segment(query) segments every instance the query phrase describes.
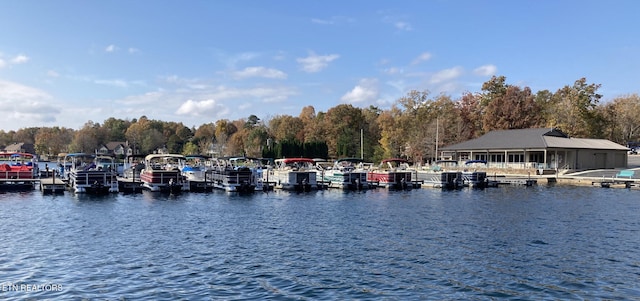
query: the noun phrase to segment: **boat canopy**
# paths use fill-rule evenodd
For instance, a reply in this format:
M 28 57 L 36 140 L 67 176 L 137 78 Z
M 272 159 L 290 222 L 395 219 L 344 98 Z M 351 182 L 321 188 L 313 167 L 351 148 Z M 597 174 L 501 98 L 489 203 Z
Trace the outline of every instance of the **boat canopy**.
M 310 163 L 312 164 L 316 162 L 312 159 L 308 158 L 286 158 L 284 159 L 277 159 L 276 162 L 281 162 L 285 164 L 302 163 Z
M 179 154 L 150 154 L 145 157 L 146 162 L 147 161 L 150 161 L 155 159 L 170 158 L 181 159 L 183 160 L 187 158 L 183 155 Z

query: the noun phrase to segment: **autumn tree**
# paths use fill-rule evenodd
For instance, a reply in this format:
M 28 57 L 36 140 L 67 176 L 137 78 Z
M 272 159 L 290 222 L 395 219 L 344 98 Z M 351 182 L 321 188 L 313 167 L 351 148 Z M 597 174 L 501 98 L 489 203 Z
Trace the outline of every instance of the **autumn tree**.
M 379 143 L 380 143 L 381 153 L 376 153 L 375 156 L 379 158 L 385 158 L 398 157 L 401 155 L 404 144 L 402 129 L 397 125 L 396 118 L 401 115 L 401 110 L 394 106 L 390 110 L 386 110 L 380 113 L 377 119 L 377 124 L 379 125 L 381 133 Z
M 195 130 L 193 139 L 193 143 L 197 145 L 201 154 L 207 154 L 211 148 L 213 144 L 215 137 L 215 125 L 212 123 L 208 123 L 202 125 Z
M 359 157 L 360 151 L 360 134 L 365 126 L 365 121 L 361 110 L 349 104 L 341 104 L 328 110 L 324 122 L 324 127 L 327 132 L 327 137 L 325 140 L 328 146 L 329 156 L 337 158 L 346 157 Z
M 269 121 L 268 126 L 270 130 L 270 134 L 274 137 L 276 141 L 283 141 L 287 140 L 296 141 L 302 142 L 304 138 L 304 124 L 300 118 L 287 115 L 281 115 L 274 117 Z
M 268 130 L 258 117 L 254 115 L 250 115 L 244 125 L 244 129 L 246 133 L 243 137 L 244 141 L 244 151 L 245 155 L 255 157 L 260 157 L 269 137 Z
M 56 127 L 50 128 L 41 128 L 36 135 L 35 140 L 35 144 L 36 152 L 41 155 L 54 156 L 58 155 L 59 153 L 68 152 L 68 147 L 71 143 L 74 136 L 74 131 L 71 129 Z
M 130 125 L 125 134 L 125 136 L 132 145 L 134 149 L 134 154 L 148 154 L 152 153 L 160 147 L 164 146 L 165 142 L 162 132 L 157 127 L 161 127 L 157 122 L 153 122 L 145 116 L 142 116 L 135 122 Z
M 452 142 L 461 142 L 479 137 L 483 133 L 482 116 L 481 97 L 480 95 L 467 92 L 455 103 L 458 114 L 459 122 L 459 127 L 457 131 L 459 133 L 458 137 L 459 138 Z
M 614 99 L 607 105 L 613 112 L 613 117 L 612 119 L 614 132 L 611 139 L 618 143 L 625 145 L 629 142 L 640 140 L 640 97 L 637 93 L 631 95 L 621 96 Z
M 400 154 L 412 160 L 418 161 L 422 161 L 429 144 L 435 143 L 435 117 L 432 106 L 433 102 L 429 97 L 429 91 L 420 91 L 412 90 L 407 95 L 397 100 L 399 108 L 399 113 L 394 120 L 398 129 L 394 129 L 395 134 L 400 136 L 403 140 L 400 146 L 401 150 Z
M 88 121 L 80 130 L 76 131 L 70 147 L 70 151 L 75 152 L 79 152 L 92 153 L 96 152 L 99 147 L 105 143 L 106 135 L 104 130 L 99 123 L 95 123 L 92 121 Z
M 491 100 L 486 107 L 483 117 L 483 128 L 486 133 L 493 130 L 516 129 L 522 129 L 526 128 L 539 127 L 542 122 L 542 117 L 540 113 L 540 109 L 535 101 L 535 98 L 529 87 L 522 88 L 510 85 L 504 89 L 502 94 L 494 94 Z
M 237 127 L 230 121 L 226 119 L 222 119 L 215 122 L 215 138 L 214 151 L 218 156 L 231 155 L 230 151 L 227 150 L 229 139 L 233 134 L 237 132 Z
M 600 84 L 587 84 L 585 77 L 575 81 L 573 86 L 566 86 L 560 89 L 554 94 L 550 103 L 552 112 L 549 117 L 548 124 L 553 127 L 558 128 L 570 136 L 582 138 L 599 138 L 603 136 L 603 124 L 604 118 L 596 109 L 602 96 L 596 92 L 600 88 Z
M 304 128 L 302 142 L 310 142 L 325 141 L 326 135 L 323 122 L 325 114 L 321 112 L 317 115 L 314 106 L 307 106 L 302 109 L 300 114 L 298 118 L 301 120 Z
M 28 128 L 22 128 L 16 131 L 13 135 L 13 141 L 11 142 L 16 142 L 29 143 L 34 144 L 35 142 L 35 137 L 39 131 L 41 129 L 37 127 L 30 127 Z
M 361 154 L 365 161 L 380 161 L 385 158 L 378 154 L 383 154 L 383 150 L 380 146 L 379 141 L 381 137 L 381 132 L 380 127 L 378 124 L 378 118 L 382 111 L 377 107 L 372 105 L 367 108 L 361 109 L 362 114 L 365 126 L 364 125 L 363 142 L 363 150 L 364 154 Z

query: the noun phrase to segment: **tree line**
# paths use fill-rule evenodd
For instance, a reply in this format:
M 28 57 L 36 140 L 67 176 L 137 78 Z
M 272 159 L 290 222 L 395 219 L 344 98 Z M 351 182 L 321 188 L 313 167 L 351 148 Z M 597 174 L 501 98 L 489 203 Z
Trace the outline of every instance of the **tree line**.
M 360 108 L 347 104 L 340 104 L 324 112 L 317 112 L 313 106 L 304 106 L 298 116 L 280 115 L 263 120 L 254 115 L 235 121 L 224 119 L 190 128 L 181 123 L 147 119 L 146 115 L 132 121 L 110 117 L 101 124 L 89 120 L 80 130 L 58 127 L 44 127 L 24 128 L 17 131 L 0 131 L 0 146 L 16 142 L 34 143 L 37 154 L 53 156 L 67 152 L 92 152 L 111 141 L 125 141 L 140 154 L 152 153 L 162 147 L 171 153 L 194 154 L 213 154 L 217 156 L 242 155 L 273 158 L 302 156 L 331 158 L 362 157 L 367 161 L 378 162 L 384 158 L 403 157 L 415 162 L 425 162 L 435 159 L 436 148 L 476 138 L 492 130 L 550 127 L 559 129 L 571 137 L 608 139 L 623 145 L 640 139 L 640 97 L 636 94 L 621 96 L 601 104 L 602 95 L 597 93 L 601 85 L 589 83 L 582 78 L 553 92 L 546 90 L 534 92 L 528 87 L 507 84 L 505 76 L 494 76 L 483 84 L 480 92 L 468 92 L 456 99 L 444 94 L 432 96 L 429 91 L 412 91 L 397 100 L 389 109 L 383 110 L 375 106 Z

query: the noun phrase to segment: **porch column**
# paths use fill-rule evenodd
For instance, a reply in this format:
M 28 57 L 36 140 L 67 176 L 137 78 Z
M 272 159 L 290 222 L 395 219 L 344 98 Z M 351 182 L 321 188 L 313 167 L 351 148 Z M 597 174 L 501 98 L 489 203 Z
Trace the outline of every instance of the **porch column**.
M 508 151 L 506 150 L 505 149 L 504 154 L 503 166 L 506 168 L 508 167 Z

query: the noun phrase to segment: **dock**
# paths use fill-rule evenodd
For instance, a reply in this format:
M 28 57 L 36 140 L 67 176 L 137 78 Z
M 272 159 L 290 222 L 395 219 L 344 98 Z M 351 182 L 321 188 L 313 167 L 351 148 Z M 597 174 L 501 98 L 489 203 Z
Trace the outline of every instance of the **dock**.
M 39 179 L 0 179 L 0 191 L 25 191 L 34 190 L 35 186 Z
M 123 178 L 119 177 L 117 178 L 118 184 L 118 190 L 119 192 L 128 193 L 135 193 L 142 192 L 142 183 L 139 179 L 127 178 Z
M 204 180 L 190 180 L 188 181 L 189 185 L 189 191 L 194 192 L 209 192 L 213 191 L 214 187 L 214 182 L 206 179 Z
M 53 177 L 49 177 L 51 178 L 43 178 L 39 179 L 40 189 L 44 194 L 62 194 L 67 188 L 66 184 L 64 181 L 59 178 Z
M 529 176 L 501 175 L 495 175 L 491 176 L 487 176 L 488 187 L 494 187 L 504 185 L 530 186 L 537 185 L 537 179 Z

